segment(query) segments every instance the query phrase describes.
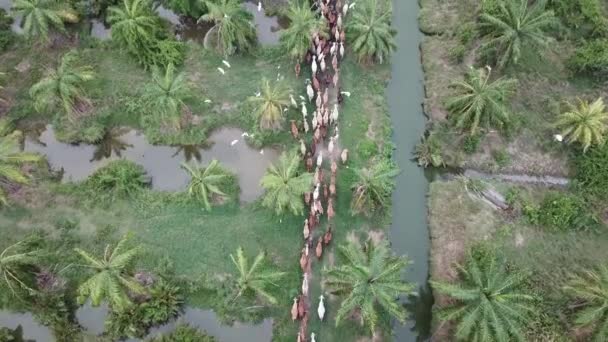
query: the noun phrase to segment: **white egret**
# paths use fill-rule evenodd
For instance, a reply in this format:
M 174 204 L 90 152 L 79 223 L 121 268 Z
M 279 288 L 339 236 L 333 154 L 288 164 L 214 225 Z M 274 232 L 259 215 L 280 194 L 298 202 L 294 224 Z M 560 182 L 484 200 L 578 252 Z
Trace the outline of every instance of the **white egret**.
M 222 60 L 222 63 L 229 68 L 231 68 L 231 66 L 228 61 L 224 60 Z
M 318 308 L 318 315 L 320 320 L 323 321 L 325 312 L 324 301 L 324 296 L 322 295 L 318 298 L 320 298 L 320 302 Z

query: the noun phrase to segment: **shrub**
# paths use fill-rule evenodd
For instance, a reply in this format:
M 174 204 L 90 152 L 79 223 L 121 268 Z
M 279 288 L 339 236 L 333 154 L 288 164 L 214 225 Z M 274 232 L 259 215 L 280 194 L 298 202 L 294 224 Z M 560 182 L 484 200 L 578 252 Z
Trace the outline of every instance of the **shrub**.
M 360 141 L 358 145 L 358 152 L 362 159 L 368 159 L 377 154 L 378 153 L 378 149 L 377 145 L 373 140 L 369 139 L 365 139 L 361 141 Z
M 138 192 L 149 184 L 148 180 L 145 176 L 145 171 L 142 166 L 127 160 L 120 160 L 111 162 L 106 166 L 98 170 L 84 182 L 84 187 L 92 193 L 94 197 L 109 197 L 110 199 L 117 198 L 127 198 Z
M 509 154 L 504 150 L 496 150 L 492 152 L 492 155 L 497 165 L 502 168 L 510 164 L 511 160 L 511 158 Z
M 604 73 L 608 72 L 608 39 L 599 39 L 584 43 L 582 47 L 578 48 L 575 54 L 570 59 L 568 63 L 569 66 L 573 71 L 583 73 L 590 73 L 599 72 Z
M 432 133 L 422 138 L 421 142 L 416 145 L 414 153 L 417 160 L 419 166 L 426 167 L 430 166 L 439 167 L 443 166 L 445 163 L 442 156 L 441 145 L 435 134 Z
M 170 333 L 166 335 L 162 335 L 152 339 L 150 342 L 216 342 L 217 339 L 186 324 L 180 324 Z
M 109 316 L 106 322 L 106 326 L 108 333 L 112 338 L 117 340 L 126 337 L 136 338 L 144 336 L 150 327 L 162 324 L 177 316 L 182 305 L 183 301 L 180 288 L 169 284 L 163 280 L 159 280 L 153 285 L 149 291 L 149 297 L 140 302 L 136 302 L 130 306 L 121 311 L 112 311 Z
M 524 208 L 524 212 L 532 223 L 543 226 L 551 230 L 558 231 L 583 230 L 591 230 L 597 227 L 598 222 L 589 212 L 585 203 L 581 198 L 574 195 L 566 194 L 558 192 L 552 192 L 546 195 L 538 208 L 534 208 L 528 206 Z
M 4 51 L 14 40 L 14 35 L 11 30 L 11 26 L 13 22 L 13 18 L 8 15 L 4 9 L 0 8 L 0 51 Z
M 476 152 L 480 143 L 481 139 L 481 135 L 479 134 L 475 134 L 471 135 L 467 135 L 464 140 L 463 143 L 463 151 L 468 154 L 472 154 Z
M 462 63 L 464 59 L 464 56 L 466 52 L 466 48 L 465 45 L 461 44 L 457 44 L 457 45 L 451 48 L 448 53 L 449 55 L 450 60 L 455 63 Z
M 575 175 L 575 179 L 583 189 L 585 194 L 600 200 L 608 200 L 608 143 L 600 146 L 590 148 L 586 153 L 577 155 L 574 160 Z

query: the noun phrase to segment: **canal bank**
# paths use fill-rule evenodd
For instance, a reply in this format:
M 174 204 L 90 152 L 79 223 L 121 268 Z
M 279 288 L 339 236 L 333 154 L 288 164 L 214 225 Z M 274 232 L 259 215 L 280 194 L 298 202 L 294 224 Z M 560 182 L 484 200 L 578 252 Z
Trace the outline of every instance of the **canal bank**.
M 393 5 L 393 26 L 397 31 L 396 41 L 397 50 L 392 57 L 391 79 L 387 91 L 387 99 L 393 127 L 393 141 L 395 145 L 394 159 L 402 172 L 396 179 L 396 187 L 393 194 L 392 221 L 390 232 L 391 247 L 397 255 L 407 255 L 413 263 L 408 269 L 406 279 L 417 284 L 419 296 L 406 299 L 405 304 L 410 314 L 409 321 L 404 325 L 394 324 L 394 341 L 405 342 L 426 340 L 430 334 L 432 295 L 427 285 L 429 266 L 429 237 L 426 200 L 428 183 L 425 173 L 412 158 L 412 152 L 424 131 L 426 120 L 422 106 L 424 97 L 423 76 L 419 46 L 423 37 L 418 25 L 419 3 L 413 0 L 394 0 Z

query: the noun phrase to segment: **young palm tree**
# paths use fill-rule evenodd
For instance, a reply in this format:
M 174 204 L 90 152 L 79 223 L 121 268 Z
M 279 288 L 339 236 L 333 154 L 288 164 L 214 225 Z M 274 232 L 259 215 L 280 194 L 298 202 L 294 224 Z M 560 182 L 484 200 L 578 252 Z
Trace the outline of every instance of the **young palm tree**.
M 60 11 L 56 7 L 57 2 L 50 0 L 15 0 L 11 10 L 17 14 L 23 16 L 22 24 L 25 35 L 30 39 L 39 38 L 45 41 L 49 39 L 49 32 L 51 27 L 52 27 L 59 31 L 64 31 L 64 25 L 60 15 Z
M 261 181 L 261 185 L 266 191 L 263 197 L 262 203 L 266 208 L 274 209 L 277 215 L 282 214 L 285 210 L 289 210 L 295 215 L 302 215 L 304 208 L 302 197 L 305 192 L 309 191 L 312 184 L 312 175 L 309 173 L 303 173 L 298 175 L 298 169 L 300 162 L 300 158 L 296 153 L 292 152 L 288 154 L 284 153 L 280 156 L 277 164 L 271 164 Z
M 445 164 L 443 159 L 440 142 L 434 134 L 431 134 L 422 138 L 421 142 L 416 145 L 414 153 L 417 160 L 419 166 L 425 167 L 431 166 L 436 167 L 440 167 Z
M 236 258 L 231 254 L 230 256 L 232 261 L 237 268 L 238 274 L 237 286 L 239 291 L 236 296 L 235 299 L 239 297 L 246 291 L 252 291 L 266 299 L 272 304 L 276 304 L 277 300 L 269 291 L 270 286 L 278 287 L 280 285 L 275 282 L 282 278 L 286 274 L 283 272 L 278 272 L 264 266 L 266 255 L 264 252 L 260 252 L 256 257 L 251 265 L 250 265 L 242 247 L 237 248 Z
M 602 97 L 598 99 L 590 104 L 586 101 L 579 99 L 579 103 L 578 107 L 568 103 L 571 110 L 560 115 L 557 122 L 557 127 L 562 129 L 561 134 L 570 142 L 579 142 L 583 147 L 584 152 L 592 145 L 600 145 L 604 143 L 605 139 L 604 135 L 608 129 L 608 113 L 605 109 Z
M 595 326 L 595 332 L 594 341 L 599 342 L 608 340 L 608 267 L 602 265 L 595 271 L 585 271 L 582 275 L 578 275 L 573 278 L 568 285 L 564 287 L 564 290 L 578 299 L 583 301 L 585 308 L 578 313 L 576 317 L 575 324 L 582 326 Z
M 70 51 L 62 56 L 59 66 L 55 69 L 49 69 L 45 77 L 32 86 L 29 92 L 34 101 L 35 108 L 39 111 L 47 110 L 51 110 L 57 107 L 62 107 L 69 116 L 75 112 L 75 105 L 81 102 L 86 102 L 86 97 L 83 88 L 84 83 L 95 78 L 95 74 L 90 66 L 77 66 L 78 60 L 78 54 L 74 51 Z
M 176 73 L 175 68 L 173 64 L 169 64 L 164 72 L 159 68 L 153 65 L 152 72 L 152 82 L 145 86 L 143 96 L 146 100 L 152 110 L 158 115 L 161 122 L 172 122 L 178 126 L 181 114 L 181 110 L 185 105 L 184 101 L 191 96 L 189 85 L 185 77 L 184 73 Z
M 216 47 L 224 54 L 229 55 L 235 52 L 237 49 L 241 51 L 248 51 L 256 44 L 257 38 L 255 26 L 252 22 L 253 15 L 244 8 L 239 0 L 202 0 L 208 9 L 208 13 L 200 17 L 199 21 L 213 22 L 215 25 L 207 33 L 204 40 L 205 47 L 209 45 L 209 41 L 211 34 L 215 34 L 217 38 Z
M 112 31 L 112 38 L 128 48 L 132 53 L 142 53 L 137 50 L 143 50 L 150 49 L 152 44 L 156 39 L 157 32 L 160 28 L 160 21 L 158 16 L 153 9 L 151 0 L 123 0 L 122 6 L 115 6 L 108 8 L 108 20 L 111 25 Z
M 252 96 L 247 100 L 256 106 L 255 113 L 259 120 L 259 125 L 262 130 L 266 130 L 271 129 L 275 130 L 280 128 L 284 120 L 283 109 L 288 107 L 290 103 L 289 97 L 290 89 L 282 82 L 276 82 L 275 84 L 271 84 L 269 80 L 265 78 L 262 81 L 260 96 Z
M 16 292 L 15 288 L 20 288 L 32 293 L 36 291 L 28 286 L 22 278 L 22 272 L 24 267 L 30 266 L 35 264 L 38 258 L 38 251 L 24 251 L 23 245 L 24 245 L 26 241 L 20 241 L 4 249 L 0 254 L 0 281 L 3 281 L 15 296 Z
M 78 300 L 81 304 L 85 302 L 87 298 L 90 298 L 93 306 L 98 306 L 105 298 L 113 308 L 119 311 L 127 306 L 131 303 L 127 293 L 129 290 L 141 294 L 144 290 L 129 274 L 130 267 L 140 252 L 141 248 L 137 247 L 125 250 L 127 239 L 125 236 L 113 249 L 107 244 L 103 256 L 99 259 L 85 251 L 78 248 L 74 249 L 87 263 L 86 267 L 94 270 L 95 274 L 79 286 L 78 291 Z
M 404 294 L 409 295 L 414 294 L 414 284 L 406 283 L 402 278 L 403 269 L 411 262 L 404 256 L 399 257 L 392 255 L 390 249 L 385 241 L 375 244 L 368 239 L 363 248 L 358 241 L 352 241 L 338 248 L 345 261 L 343 265 L 331 269 L 325 272 L 327 286 L 333 293 L 346 295 L 336 315 L 336 326 L 354 310 L 360 310 L 361 324 L 367 324 L 374 334 L 378 319 L 377 305 L 381 307 L 393 317 L 403 323 L 406 318 L 406 312 L 402 305 L 395 299 Z
M 454 299 L 457 303 L 450 307 L 442 309 L 438 315 L 441 320 L 453 321 L 457 322 L 456 336 L 459 340 L 474 341 L 494 341 L 498 342 L 519 341 L 526 341 L 524 332 L 527 320 L 533 311 L 531 304 L 533 297 L 519 291 L 519 286 L 523 280 L 519 274 L 510 274 L 506 271 L 504 263 L 494 255 L 487 255 L 479 256 L 469 255 L 465 265 L 457 267 L 462 278 L 460 283 L 447 283 L 430 281 L 433 289 Z
M 328 31 L 326 20 L 316 15 L 308 6 L 300 4 L 296 1 L 292 1 L 286 14 L 290 24 L 287 28 L 281 31 L 280 36 L 280 42 L 284 51 L 288 53 L 290 57 L 298 61 L 304 56 L 310 47 L 310 43 L 313 33 L 317 32 L 322 36 L 326 36 Z
M 358 57 L 359 61 L 375 61 L 382 63 L 387 59 L 396 48 L 395 37 L 396 31 L 391 28 L 392 8 L 390 1 L 376 0 L 365 0 L 361 5 L 357 7 L 346 25 L 347 29 L 347 36 L 350 41 L 350 45 Z
M 205 209 L 209 211 L 211 208 L 210 199 L 212 195 L 225 196 L 227 195 L 220 190 L 221 183 L 228 177 L 227 171 L 223 169 L 218 161 L 213 159 L 207 167 L 200 167 L 196 166 L 192 167 L 185 163 L 180 165 L 190 174 L 191 178 L 188 188 L 188 194 L 198 200 L 203 202 Z
M 498 13 L 494 15 L 487 13 L 481 14 L 481 25 L 482 31 L 487 32 L 487 41 L 482 45 L 482 49 L 490 51 L 496 54 L 498 65 L 503 67 L 510 63 L 517 64 L 523 50 L 538 51 L 547 46 L 549 41 L 548 37 L 545 30 L 556 23 L 556 19 L 552 11 L 545 10 L 546 0 L 541 0 L 535 1 L 533 7 L 528 7 L 529 0 L 508 0 L 499 2 Z
M 41 160 L 41 156 L 37 154 L 22 152 L 20 146 L 21 139 L 22 135 L 20 131 L 16 131 L 6 136 L 0 136 L 0 184 L 4 184 L 7 185 L 12 183 L 27 184 L 29 180 L 20 167 L 21 164 L 29 162 L 37 162 Z M 0 205 L 6 205 L 8 201 L 5 191 L 0 187 Z
M 370 214 L 378 208 L 382 208 L 386 203 L 395 185 L 393 180 L 400 172 L 398 168 L 389 161 L 384 160 L 379 162 L 375 163 L 370 167 L 356 170 L 357 181 L 353 184 L 352 188 L 354 191 L 351 203 L 351 210 L 353 214 L 363 213 Z
M 469 130 L 471 134 L 476 134 L 480 126 L 487 127 L 494 125 L 502 125 L 508 122 L 509 118 L 509 112 L 506 106 L 507 99 L 513 92 L 517 81 L 512 79 L 507 79 L 501 78 L 490 82 L 490 76 L 491 72 L 489 67 L 486 68 L 473 69 L 466 75 L 465 80 L 456 82 L 449 86 L 455 90 L 455 94 L 448 99 L 446 105 L 449 111 L 456 116 L 456 127 Z

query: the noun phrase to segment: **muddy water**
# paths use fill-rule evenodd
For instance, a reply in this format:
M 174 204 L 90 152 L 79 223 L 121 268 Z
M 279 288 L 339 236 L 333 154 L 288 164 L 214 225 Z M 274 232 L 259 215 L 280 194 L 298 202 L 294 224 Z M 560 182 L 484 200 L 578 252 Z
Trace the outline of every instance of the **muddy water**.
M 405 301 L 405 305 L 410 313 L 410 320 L 404 325 L 396 324 L 394 341 L 405 342 L 427 340 L 429 337 L 433 299 L 427 284 L 428 274 L 430 241 L 427 220 L 426 196 L 428 189 L 428 182 L 424 172 L 412 159 L 412 152 L 424 130 L 425 120 L 422 105 L 424 96 L 423 85 L 423 75 L 420 60 L 419 46 L 422 37 L 419 30 L 417 17 L 419 9 L 417 0 L 393 0 L 393 24 L 397 32 L 396 41 L 398 49 L 392 58 L 392 78 L 387 91 L 389 108 L 393 124 L 393 138 L 396 146 L 395 159 L 402 171 L 396 180 L 396 187 L 393 197 L 392 225 L 390 232 L 390 239 L 393 250 L 398 254 L 406 254 L 413 262 L 406 273 L 407 280 L 419 284 L 419 296 Z
M 186 307 L 182 314 L 177 318 L 161 326 L 151 329 L 146 339 L 162 334 L 170 333 L 179 323 L 186 323 L 194 327 L 205 331 L 212 336 L 223 342 L 239 342 L 243 341 L 260 342 L 270 342 L 272 337 L 272 320 L 268 319 L 257 325 L 236 322 L 231 326 L 223 325 L 213 311 Z M 20 325 L 23 329 L 23 337 L 28 340 L 33 340 L 39 342 L 50 342 L 55 341 L 51 330 L 37 322 L 31 313 L 14 313 L 0 310 L 0 327 L 15 329 Z M 107 305 L 102 305 L 96 308 L 92 307 L 87 303 L 76 311 L 76 317 L 85 334 L 92 336 L 100 336 L 105 330 L 104 324 L 108 311 Z M 141 341 L 140 339 L 129 339 L 125 342 L 132 342 Z
M 114 160 L 125 158 L 143 166 L 151 180 L 153 189 L 168 191 L 184 190 L 189 181 L 188 175 L 179 167 L 182 162 L 198 162 L 202 165 L 206 165 L 213 159 L 217 159 L 226 167 L 237 174 L 241 191 L 240 200 L 246 202 L 256 199 L 263 191 L 259 183 L 266 169 L 278 156 L 278 151 L 273 149 L 265 149 L 261 155 L 260 150 L 249 147 L 244 141 L 241 129 L 225 128 L 215 131 L 208 139 L 214 144 L 209 148 L 205 149 L 199 146 L 165 146 L 153 145 L 147 142 L 144 135 L 133 130 L 127 131 L 117 136 L 106 137 L 101 145 L 78 144 L 80 145 L 66 144 L 56 140 L 52 126 L 47 126 L 37 141 L 31 137 L 26 138 L 24 150 L 31 152 L 37 152 L 46 156 L 52 169 L 63 170 L 63 181 L 82 181 L 99 168 Z M 237 144 L 231 145 L 234 140 L 238 140 Z

